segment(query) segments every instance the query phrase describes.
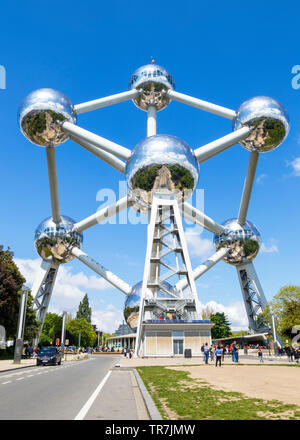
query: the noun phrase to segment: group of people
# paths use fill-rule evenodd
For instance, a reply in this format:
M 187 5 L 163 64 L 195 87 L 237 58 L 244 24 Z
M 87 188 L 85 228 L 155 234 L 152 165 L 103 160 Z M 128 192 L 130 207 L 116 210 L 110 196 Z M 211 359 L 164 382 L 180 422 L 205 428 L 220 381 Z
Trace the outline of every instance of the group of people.
M 201 350 L 203 354 L 203 361 L 208 364 L 209 357 L 212 362 L 216 361 L 216 365 L 221 366 L 221 362 L 223 362 L 226 354 L 232 355 L 232 362 L 239 363 L 239 351 L 240 347 L 235 341 L 230 345 L 225 346 L 221 344 L 213 344 L 210 346 L 206 343 L 202 345 Z
M 288 361 L 291 362 L 295 361 L 298 365 L 299 361 L 300 355 L 300 349 L 292 346 L 289 346 L 287 342 L 285 346 L 286 347 L 278 349 L 281 351 L 279 353 L 281 357 L 284 354 L 286 354 L 288 358 Z
M 128 347 L 126 348 L 124 346 L 123 350 L 123 353 L 124 357 L 125 357 L 129 359 L 131 359 L 133 355 L 133 350 Z
M 22 354 L 22 356 L 26 358 L 27 359 L 33 358 L 34 359 L 36 358 L 39 352 L 39 348 L 32 347 L 31 345 L 25 345 L 27 346 L 23 347 Z
M 210 346 L 208 346 L 208 343 L 206 343 L 202 345 L 201 350 L 203 354 L 203 360 L 207 365 L 210 357 L 211 362 L 215 361 L 216 368 L 218 365 L 221 367 L 222 360 L 223 362 L 226 351 L 226 347 L 220 344 L 217 345 L 213 344 Z

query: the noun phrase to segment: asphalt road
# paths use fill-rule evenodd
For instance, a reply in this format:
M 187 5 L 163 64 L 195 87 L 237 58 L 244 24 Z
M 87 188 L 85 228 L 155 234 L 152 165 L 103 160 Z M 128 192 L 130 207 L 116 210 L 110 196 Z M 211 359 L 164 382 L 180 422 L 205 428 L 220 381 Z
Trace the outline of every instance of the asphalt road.
M 111 368 L 119 361 L 120 357 L 116 355 L 107 355 L 103 356 L 93 356 L 88 359 L 84 359 L 79 361 L 69 361 L 64 363 L 60 366 L 42 366 L 22 369 L 18 371 L 4 372 L 0 374 L 0 420 L 73 420 L 80 412 L 91 396 L 99 386 Z

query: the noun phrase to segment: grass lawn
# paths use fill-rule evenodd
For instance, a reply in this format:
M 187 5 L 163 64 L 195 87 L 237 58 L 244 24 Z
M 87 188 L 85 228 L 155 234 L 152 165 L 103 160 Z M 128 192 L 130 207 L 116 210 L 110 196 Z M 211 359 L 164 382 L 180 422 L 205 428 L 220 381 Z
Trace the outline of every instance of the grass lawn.
M 291 420 L 300 420 L 300 407 L 292 404 L 287 404 L 274 400 L 266 400 L 255 398 L 250 398 L 238 392 L 229 392 L 215 389 L 209 384 L 201 379 L 192 379 L 188 372 L 172 370 L 166 367 L 154 366 L 152 367 L 138 367 L 136 368 L 162 416 L 166 420 L 276 420 L 280 419 Z

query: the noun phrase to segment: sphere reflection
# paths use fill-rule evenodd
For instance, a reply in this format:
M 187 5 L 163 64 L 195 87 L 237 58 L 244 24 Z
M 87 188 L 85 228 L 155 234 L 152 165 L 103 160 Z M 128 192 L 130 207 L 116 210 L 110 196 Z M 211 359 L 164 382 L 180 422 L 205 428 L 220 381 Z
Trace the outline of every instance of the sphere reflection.
M 75 221 L 66 216 L 62 216 L 59 224 L 54 223 L 51 217 L 44 220 L 37 228 L 35 232 L 35 242 L 34 240 L 35 247 L 38 253 L 43 259 L 47 259 L 53 256 L 57 263 L 65 263 L 74 259 L 74 257 L 71 253 L 71 249 L 75 246 L 81 249 L 83 238 L 82 234 L 72 231 Z
M 229 247 L 229 252 L 224 258 L 224 262 L 235 265 L 252 261 L 257 255 L 259 251 L 261 243 L 261 236 L 256 226 L 252 222 L 248 221 L 242 226 L 238 223 L 237 219 L 229 219 L 222 224 L 225 228 L 224 233 L 214 236 L 214 243 L 217 250 L 223 247 Z
M 52 89 L 44 88 L 32 92 L 24 98 L 20 106 L 18 115 L 20 127 L 23 135 L 33 143 L 39 146 L 53 146 L 58 145 L 67 140 L 68 136 L 61 128 L 61 124 L 65 121 L 76 123 L 76 117 L 73 110 L 73 106 L 69 98 L 62 93 Z
M 272 98 L 264 96 L 257 96 L 242 103 L 237 112 L 237 115 L 233 122 L 233 129 L 236 130 L 244 126 L 249 126 L 252 130 L 248 137 L 240 142 L 240 144 L 250 151 L 265 152 L 273 150 L 283 142 L 289 131 L 289 117 L 284 107 L 276 100 Z
M 199 166 L 192 149 L 183 141 L 176 137 L 169 135 L 156 135 L 147 138 L 136 145 L 132 152 L 131 158 L 126 166 L 126 177 L 130 195 L 137 203 L 139 209 L 144 212 L 151 206 L 153 192 L 174 195 L 178 201 L 187 200 L 191 195 L 197 184 L 199 176 Z
M 168 89 L 175 89 L 175 84 L 172 77 L 165 68 L 154 64 L 150 64 L 139 67 L 133 74 L 130 79 L 129 85 L 129 89 L 133 89 L 135 88 L 141 92 L 139 96 L 133 99 L 133 101 L 137 107 L 143 110 L 147 110 L 150 105 L 155 106 L 158 111 L 164 108 L 169 104 L 170 100 L 166 93 Z
M 140 302 L 142 292 L 142 288 L 143 282 L 141 281 L 134 286 L 131 293 L 127 298 L 124 305 L 124 317 L 127 323 L 131 329 L 136 330 L 138 323 L 139 316 Z M 168 282 L 162 282 L 161 285 L 167 290 L 171 292 L 178 297 L 178 293 Z M 166 292 L 162 290 L 157 290 L 157 298 L 165 298 L 163 299 L 174 298 Z M 159 317 L 159 312 L 161 311 L 157 310 L 157 320 Z M 152 297 L 152 292 L 149 291 L 149 293 Z

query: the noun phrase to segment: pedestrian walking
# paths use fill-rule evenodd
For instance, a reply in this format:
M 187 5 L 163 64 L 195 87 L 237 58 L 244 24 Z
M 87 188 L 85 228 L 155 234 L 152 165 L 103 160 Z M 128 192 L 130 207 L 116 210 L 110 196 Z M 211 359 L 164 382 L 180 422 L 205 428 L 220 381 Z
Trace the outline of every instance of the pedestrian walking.
M 209 354 L 210 346 L 209 348 L 208 343 L 205 343 L 204 350 L 205 360 L 205 364 L 208 364 Z
M 217 367 L 219 362 L 219 364 L 220 368 L 221 366 L 221 362 L 223 353 L 223 349 L 219 344 L 215 351 L 215 355 L 216 361 L 215 366 Z
M 284 349 L 287 356 L 288 357 L 288 361 L 291 362 L 292 362 L 291 347 L 287 344 L 289 343 L 287 343 Z
M 236 357 L 236 341 L 234 341 L 232 345 L 231 351 L 232 357 L 232 362 L 237 362 Z
M 259 349 L 258 352 L 258 357 L 260 362 L 263 363 L 264 362 L 263 359 L 263 353 L 261 349 Z
M 129 360 L 131 356 L 130 357 L 131 353 L 131 352 L 129 348 L 127 348 L 126 351 L 126 356 Z
M 205 356 L 204 347 L 204 343 L 201 347 L 201 351 L 203 356 L 203 362 L 205 362 Z
M 215 356 L 215 349 L 216 351 L 215 345 L 211 345 L 210 350 L 210 358 L 213 363 Z
M 221 345 L 222 351 L 223 349 L 222 354 L 222 362 L 224 362 L 225 355 L 227 352 L 227 350 L 225 346 Z

